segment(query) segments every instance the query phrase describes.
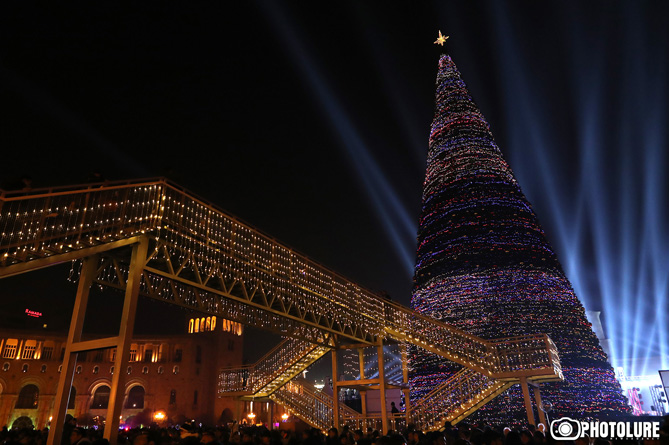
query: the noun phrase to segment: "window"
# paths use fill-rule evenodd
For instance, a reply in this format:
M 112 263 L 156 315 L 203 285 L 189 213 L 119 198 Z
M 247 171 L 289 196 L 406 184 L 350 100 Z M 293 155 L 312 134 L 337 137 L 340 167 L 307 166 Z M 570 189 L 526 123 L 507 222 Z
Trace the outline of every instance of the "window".
M 80 362 L 85 362 L 87 359 L 87 353 L 86 351 L 82 351 L 77 353 L 77 361 Z
M 193 405 L 197 405 L 198 403 L 198 392 L 196 389 L 194 392 L 193 401 Z
M 163 374 L 164 372 L 164 368 L 163 366 L 159 366 L 157 372 L 159 374 Z
M 93 398 L 93 401 L 91 405 L 91 409 L 105 409 L 108 407 L 110 392 L 110 386 L 102 385 L 95 390 Z
M 117 350 L 116 348 L 113 348 L 110 353 L 110 361 L 113 362 L 114 362 L 116 358 L 116 354 Z
M 196 345 L 196 358 L 195 362 L 199 365 L 202 361 L 202 349 L 200 345 Z
M 15 409 L 33 409 L 37 408 L 38 404 L 39 394 L 39 390 L 36 385 L 30 384 L 23 387 L 20 392 L 18 399 L 15 405 Z
M 46 373 L 47 369 L 47 365 L 45 364 L 44 363 L 41 367 L 40 372 L 42 373 Z
M 126 401 L 124 408 L 133 409 L 144 409 L 144 399 L 145 391 L 142 386 L 133 386 L 128 393 Z
M 15 353 L 16 355 L 18 344 L 18 340 L 16 339 L 7 339 L 5 343 L 4 347 L 2 351 L 2 358 L 11 359 L 15 358 Z
M 77 374 L 81 374 L 82 370 L 82 366 L 80 365 L 79 364 L 76 368 L 76 372 Z
M 175 375 L 179 373 L 179 366 L 174 365 L 176 366 L 173 367 L 173 372 Z
M 200 331 L 200 323 L 199 319 L 195 319 L 195 327 L 194 332 L 197 333 Z
M 93 374 L 98 374 L 99 372 L 99 366 L 94 366 L 93 369 Z
M 62 372 L 62 365 L 59 365 L 57 372 L 60 373 Z
M 21 359 L 30 360 L 34 359 L 35 353 L 37 348 L 37 344 L 36 340 L 26 340 L 21 352 Z
M 188 328 L 188 333 L 193 333 L 194 331 L 194 320 L 190 318 Z
M 111 366 L 110 369 L 109 373 L 110 371 L 110 375 L 111 373 L 113 376 L 114 372 L 114 366 Z
M 6 372 L 7 371 L 10 369 L 10 363 L 6 362 L 3 365 L 2 370 Z
M 216 316 L 212 316 L 211 319 L 211 331 L 214 331 L 216 326 Z
M 61 348 L 60 357 L 60 358 L 61 363 L 64 359 L 65 355 L 65 347 L 63 347 Z
M 27 373 L 29 368 L 29 365 L 27 364 L 23 364 L 22 367 L 22 371 L 23 373 Z
M 172 389 L 170 393 L 169 404 L 174 405 L 172 404 L 176 404 L 176 390 L 174 389 Z
M 205 330 L 207 331 L 211 331 L 211 317 L 207 317 L 206 319 L 205 326 Z
M 149 372 L 149 368 L 146 366 L 145 365 L 142 369 L 142 374 L 148 374 Z
M 136 344 L 132 344 L 130 350 L 130 356 L 129 361 L 132 362 L 137 361 L 137 352 L 138 348 Z
M 97 350 L 95 353 L 93 360 L 93 361 L 98 363 L 103 361 L 104 357 L 104 350 Z
M 175 348 L 174 360 L 172 361 L 177 362 L 181 362 L 182 360 L 182 350 L 181 348 L 177 348 L 176 350 Z
M 145 348 L 143 361 L 146 363 L 150 363 L 152 361 L 153 355 L 153 350 L 151 349 L 146 349 Z
M 129 376 L 132 372 L 132 368 L 133 367 L 129 366 L 127 368 L 127 373 Z
M 42 348 L 41 359 L 47 361 L 52 359 L 53 353 L 53 347 L 51 346 L 47 346 Z

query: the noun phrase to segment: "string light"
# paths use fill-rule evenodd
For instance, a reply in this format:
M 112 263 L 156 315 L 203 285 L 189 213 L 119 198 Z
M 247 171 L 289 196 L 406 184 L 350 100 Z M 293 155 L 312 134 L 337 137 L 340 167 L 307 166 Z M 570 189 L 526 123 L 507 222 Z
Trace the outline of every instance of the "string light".
M 471 97 L 455 65 L 448 55 L 440 58 L 436 87 L 436 111 L 432 126 L 418 237 L 418 246 L 412 303 L 414 309 L 479 337 L 490 339 L 543 332 L 548 333 L 559 350 L 565 382 L 544 384 L 541 388 L 542 398 L 553 403 L 555 415 L 582 419 L 615 417 L 629 412 L 618 384 L 581 305 L 548 242 L 530 205 L 494 141 L 488 124 Z M 413 348 L 412 357 L 412 397 L 417 402 L 435 387 L 441 385 L 456 374 L 461 367 Z M 478 411 L 473 418 L 497 425 L 526 418 L 521 394 L 517 386 Z M 442 406 L 445 414 L 462 399 L 457 398 Z

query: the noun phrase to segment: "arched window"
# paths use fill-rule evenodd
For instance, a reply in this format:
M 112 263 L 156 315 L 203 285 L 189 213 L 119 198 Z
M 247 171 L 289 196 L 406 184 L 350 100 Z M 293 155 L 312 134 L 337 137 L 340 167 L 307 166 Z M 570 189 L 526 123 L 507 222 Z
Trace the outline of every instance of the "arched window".
M 29 368 L 29 365 L 27 364 L 23 364 L 22 367 L 22 371 L 23 373 L 27 373 Z
M 82 370 L 82 366 L 80 365 L 79 364 L 76 368 L 75 372 L 78 374 L 81 374 Z
M 201 332 L 205 332 L 205 319 L 203 316 L 200 321 L 200 328 Z
M 102 385 L 95 390 L 93 398 L 93 401 L 91 405 L 91 409 L 107 409 L 109 401 L 110 391 L 110 386 Z
M 69 398 L 68 405 L 67 409 L 74 409 L 75 407 L 76 394 L 76 390 L 74 386 L 72 386 L 71 389 Z
M 44 365 L 41 365 L 41 369 L 40 372 L 42 373 L 46 373 L 47 369 L 47 365 L 46 364 L 42 364 Z
M 211 330 L 214 331 L 216 327 L 216 316 L 212 316 L 211 319 Z
M 94 366 L 93 370 L 93 374 L 98 374 L 99 372 L 99 366 Z
M 129 376 L 132 372 L 132 368 L 133 367 L 129 366 L 127 368 L 127 373 Z
M 159 374 L 163 374 L 164 372 L 164 368 L 163 366 L 159 366 L 157 372 Z
M 176 366 L 173 367 L 173 372 L 175 375 L 179 373 L 179 366 L 174 365 Z
M 33 409 L 37 408 L 39 395 L 39 390 L 37 386 L 32 384 L 28 384 L 21 389 L 18 399 L 15 406 L 16 409 Z
M 8 371 L 10 367 L 10 363 L 9 362 L 5 362 L 3 365 L 2 370 L 4 371 Z
M 211 317 L 207 317 L 206 319 L 205 326 L 205 330 L 207 331 L 211 331 Z
M 188 328 L 188 333 L 193 333 L 194 331 L 194 320 L 190 318 Z
M 146 366 L 145 365 L 142 369 L 142 374 L 148 374 L 149 372 L 149 368 Z
M 145 391 L 142 386 L 133 386 L 128 393 L 126 401 L 124 408 L 131 409 L 144 409 L 144 399 Z
M 199 319 L 196 319 L 195 321 L 195 325 L 194 332 L 197 333 L 200 331 L 200 323 Z

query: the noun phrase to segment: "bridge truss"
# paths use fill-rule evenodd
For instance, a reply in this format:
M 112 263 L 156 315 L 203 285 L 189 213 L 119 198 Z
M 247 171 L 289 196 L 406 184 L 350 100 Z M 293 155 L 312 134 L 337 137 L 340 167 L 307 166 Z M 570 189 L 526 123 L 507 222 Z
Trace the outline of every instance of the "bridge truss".
M 378 348 L 379 370 L 383 370 L 383 343 L 413 344 L 464 366 L 462 371 L 407 410 L 407 419 L 429 428 L 439 427 L 445 419 L 457 422 L 514 383 L 521 383 L 530 421 L 533 417 L 528 385 L 563 379 L 557 351 L 550 338 L 542 334 L 489 341 L 474 336 L 374 294 L 222 211 L 216 206 L 163 179 L 96 184 L 0 194 L 0 278 L 23 273 L 78 259 L 83 263 L 57 396 L 50 444 L 59 442 L 77 352 L 117 346 L 116 369 L 121 369 L 122 358 L 127 358 L 139 295 L 276 332 L 288 339 L 251 369 L 220 371 L 219 394 L 243 397 L 269 396 L 281 404 L 300 399 L 286 395 L 286 384 L 314 361 L 331 351 L 343 348 Z M 123 318 L 118 336 L 92 341 L 80 341 L 89 288 L 94 283 L 125 291 Z M 111 443 L 115 438 L 123 394 L 118 388 L 124 373 L 114 373 L 108 414 L 111 423 L 104 433 Z M 382 371 L 377 378 L 334 382 L 335 388 L 347 386 L 381 388 L 382 429 L 389 429 L 383 390 L 389 386 Z M 355 415 L 340 407 L 336 396 L 329 411 L 328 419 L 310 420 L 315 425 L 351 423 Z M 253 384 L 241 389 L 231 382 L 244 373 Z M 404 382 L 399 385 L 408 396 L 406 357 L 404 353 Z M 366 414 L 360 412 L 356 421 L 359 425 Z M 336 372 L 336 356 L 333 352 L 333 367 Z M 445 397 L 444 392 L 458 396 Z

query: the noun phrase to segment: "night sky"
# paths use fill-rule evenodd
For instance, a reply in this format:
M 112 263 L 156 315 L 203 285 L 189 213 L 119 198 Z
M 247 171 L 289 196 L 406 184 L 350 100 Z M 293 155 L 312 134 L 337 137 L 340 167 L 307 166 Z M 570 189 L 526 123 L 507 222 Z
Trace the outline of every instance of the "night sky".
M 668 2 L 547 2 L 519 1 L 345 2 L 139 2 L 123 7 L 110 2 L 32 6 L 19 2 L 0 6 L 0 102 L 2 108 L 0 182 L 9 188 L 23 175 L 31 176 L 35 187 L 81 183 L 95 170 L 112 179 L 165 176 L 364 286 L 388 292 L 392 298 L 405 304 L 410 302 L 416 231 L 434 100 L 434 82 L 441 48 L 433 45 L 438 30 L 451 36 L 446 45 L 545 229 L 575 289 L 587 309 L 600 310 L 620 356 L 668 354 L 667 307 L 669 232 L 667 228 L 667 105 L 669 101 Z M 26 281 L 13 281 L 0 293 L 15 295 Z M 68 267 L 57 276 L 65 281 Z M 648 347 L 636 344 L 643 336 Z

